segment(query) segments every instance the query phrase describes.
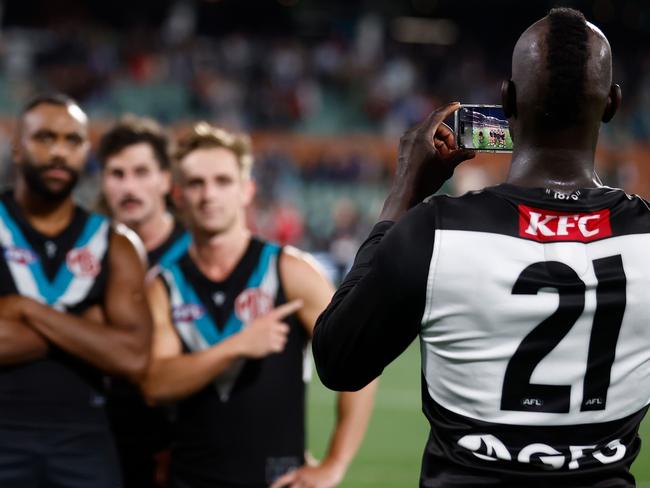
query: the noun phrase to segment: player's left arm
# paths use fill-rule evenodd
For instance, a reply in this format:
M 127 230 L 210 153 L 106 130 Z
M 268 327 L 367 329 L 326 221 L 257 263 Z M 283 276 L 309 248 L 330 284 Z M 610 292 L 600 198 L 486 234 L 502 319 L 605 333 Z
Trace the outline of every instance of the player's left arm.
M 146 298 L 144 286 L 145 278 L 145 267 L 141 256 L 138 252 L 139 242 L 131 232 L 122 227 L 118 227 L 111 233 L 110 240 L 108 262 L 108 281 L 103 306 L 103 314 L 105 321 L 87 314 L 79 316 L 63 312 L 32 300 L 25 306 L 23 312 L 27 321 L 41 334 L 64 350 L 82 359 L 108 373 L 124 376 L 136 383 L 144 374 L 148 363 L 151 337 L 152 321 Z
M 328 488 L 338 485 L 342 480 L 363 439 L 372 410 L 377 380 L 359 391 L 339 393 L 337 401 L 337 417 L 336 424 L 325 459 L 318 463 L 311 464 L 286 474 L 273 484 L 273 488 L 282 487 Z M 280 272 L 287 300 L 301 299 L 305 305 L 296 313 L 311 338 L 317 318 L 331 300 L 334 290 L 332 285 L 318 269 L 317 265 L 309 255 L 292 248 L 286 248 L 280 259 Z

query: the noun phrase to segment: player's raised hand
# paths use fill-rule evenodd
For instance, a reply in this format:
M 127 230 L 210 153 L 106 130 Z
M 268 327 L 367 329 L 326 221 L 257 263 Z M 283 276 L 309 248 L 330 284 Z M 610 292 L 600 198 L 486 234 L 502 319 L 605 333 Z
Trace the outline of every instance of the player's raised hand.
M 279 306 L 249 323 L 243 329 L 236 337 L 242 348 L 243 355 L 252 358 L 260 358 L 273 353 L 277 353 L 282 351 L 286 344 L 289 331 L 289 326 L 282 320 L 298 310 L 303 306 L 302 300 L 295 300 Z
M 458 148 L 452 130 L 443 123 L 444 119 L 460 108 L 459 102 L 453 102 L 435 110 L 422 122 L 405 133 L 400 140 L 396 173 L 392 188 L 385 202 L 381 216 L 381 220 L 397 220 L 409 209 L 439 189 L 445 181 L 451 177 L 456 166 L 462 162 L 475 156 L 474 151 Z

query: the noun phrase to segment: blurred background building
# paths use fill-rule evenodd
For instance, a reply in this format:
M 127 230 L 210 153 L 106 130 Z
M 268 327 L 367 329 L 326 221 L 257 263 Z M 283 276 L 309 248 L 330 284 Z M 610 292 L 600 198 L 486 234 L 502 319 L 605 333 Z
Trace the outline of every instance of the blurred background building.
M 342 275 L 379 211 L 393 167 L 399 136 L 439 104 L 452 100 L 468 103 L 499 103 L 500 81 L 509 76 L 511 51 L 522 30 L 558 3 L 549 1 L 365 0 L 142 0 L 138 1 L 30 0 L 0 1 L 0 153 L 3 163 L 3 182 L 8 182 L 9 144 L 14 116 L 28 97 L 42 90 L 64 92 L 78 99 L 91 117 L 94 137 L 125 111 L 153 117 L 177 131 L 198 119 L 253 134 L 257 158 L 258 200 L 250 216 L 255 228 L 263 235 L 285 243 L 296 244 L 319 255 L 336 279 Z M 611 124 L 604 126 L 598 153 L 599 174 L 605 183 L 650 197 L 650 28 L 650 6 L 646 0 L 566 0 L 561 5 L 577 7 L 606 32 L 614 50 L 615 79 L 623 86 L 624 107 Z M 505 175 L 508 157 L 484 154 L 459 169 L 444 191 L 460 193 L 500 181 Z M 95 200 L 97 164 L 92 160 L 79 198 L 90 204 Z

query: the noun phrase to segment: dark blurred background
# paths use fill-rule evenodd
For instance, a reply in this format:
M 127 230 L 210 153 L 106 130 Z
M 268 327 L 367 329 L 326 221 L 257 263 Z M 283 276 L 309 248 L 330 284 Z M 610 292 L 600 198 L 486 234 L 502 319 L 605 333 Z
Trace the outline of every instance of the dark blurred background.
M 30 95 L 43 90 L 64 92 L 78 99 L 92 119 L 95 138 L 114 118 L 126 112 L 154 117 L 176 131 L 199 119 L 253 134 L 257 153 L 258 203 L 250 218 L 260 233 L 285 243 L 298 244 L 318 254 L 337 277 L 347 267 L 360 240 L 377 215 L 390 175 L 399 136 L 436 106 L 453 99 L 468 103 L 498 103 L 500 81 L 509 76 L 511 50 L 522 31 L 556 5 L 577 7 L 609 37 L 615 55 L 615 78 L 623 87 L 624 105 L 615 120 L 603 128 L 598 154 L 599 173 L 606 183 L 649 196 L 650 190 L 650 8 L 646 0 L 549 1 L 367 0 L 328 1 L 306 0 L 161 0 L 157 1 L 7 0 L 0 2 L 0 114 L 0 150 L 7 160 L 12 118 Z M 500 181 L 508 168 L 506 156 L 484 155 L 460 170 L 445 190 L 456 194 Z M 97 167 L 92 160 L 80 198 L 90 204 L 95 199 Z

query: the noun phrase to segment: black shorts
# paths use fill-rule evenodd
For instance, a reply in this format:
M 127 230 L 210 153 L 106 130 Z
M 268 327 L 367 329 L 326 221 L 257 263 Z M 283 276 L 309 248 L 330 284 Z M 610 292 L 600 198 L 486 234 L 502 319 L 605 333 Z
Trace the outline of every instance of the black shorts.
M 155 481 L 157 468 L 161 464 L 155 456 L 162 451 L 169 450 L 171 443 L 171 420 L 173 413 L 171 406 L 157 407 L 151 407 L 146 404 L 137 388 L 125 380 L 111 379 L 111 387 L 108 395 L 107 412 L 114 437 L 121 467 L 124 488 L 153 488 L 159 485 Z M 165 468 L 160 468 L 163 473 Z
M 122 488 L 119 466 L 112 437 L 107 429 L 91 430 L 55 428 L 0 426 L 0 487 L 5 488 Z

